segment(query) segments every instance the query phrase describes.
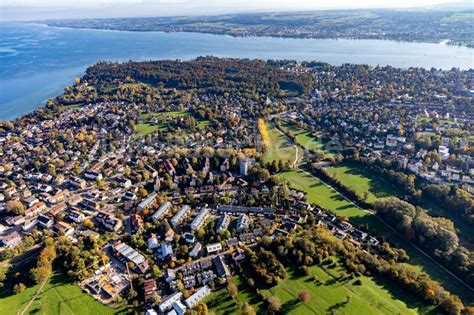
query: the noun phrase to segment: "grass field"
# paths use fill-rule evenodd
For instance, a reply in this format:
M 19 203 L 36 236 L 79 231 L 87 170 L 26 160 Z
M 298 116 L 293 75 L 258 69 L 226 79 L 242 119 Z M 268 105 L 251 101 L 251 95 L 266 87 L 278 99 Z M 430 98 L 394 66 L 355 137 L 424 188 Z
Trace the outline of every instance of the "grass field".
M 236 315 L 242 314 L 237 304 L 231 298 L 226 287 L 223 287 L 211 293 L 211 295 L 205 301 L 209 309 L 213 311 L 217 314 Z M 247 303 L 254 307 L 258 315 L 264 311 L 264 304 L 258 296 L 252 291 L 250 289 L 243 279 L 238 275 L 237 275 L 229 279 L 238 287 L 238 294 L 237 298 L 238 302 Z
M 369 213 L 362 211 L 351 204 L 340 195 L 326 186 L 316 179 L 305 173 L 300 170 L 296 170 L 294 171 L 286 172 L 279 175 L 280 179 L 289 181 L 292 187 L 307 193 L 307 200 L 308 202 L 317 204 L 327 209 L 334 211 L 337 215 L 351 218 L 367 216 Z
M 287 278 L 279 284 L 270 288 L 260 288 L 265 296 L 275 295 L 282 301 L 282 314 L 324 314 L 333 311 L 337 314 L 417 314 L 417 310 L 424 307 L 411 297 L 388 284 L 378 283 L 369 277 L 360 277 L 362 282 L 361 286 L 354 285 L 354 280 L 340 279 L 340 274 L 345 269 L 341 266 L 332 267 L 334 268 L 314 266 L 310 268 L 310 273 L 318 276 L 318 282 L 313 281 L 310 276 L 303 275 L 289 268 Z M 213 293 L 207 303 L 210 309 L 217 314 L 242 314 L 236 304 L 230 297 L 225 287 Z M 231 279 L 236 285 L 239 291 L 237 298 L 238 302 L 246 302 L 253 306 L 258 315 L 265 312 L 266 305 L 247 285 L 238 275 Z M 307 291 L 311 298 L 307 303 L 303 304 L 298 301 L 298 294 L 302 291 Z
M 298 144 L 306 149 L 324 153 L 328 156 L 334 156 L 334 153 L 326 150 L 326 145 L 321 138 L 305 129 L 301 128 L 294 124 L 286 121 L 281 124 L 282 129 L 286 132 L 288 132 L 294 136 Z
M 191 115 L 191 112 L 181 111 L 175 111 L 173 112 L 163 112 L 146 114 L 142 115 L 142 121 L 137 126 L 136 133 L 136 137 L 142 137 L 154 132 L 158 131 L 170 131 L 167 124 L 165 122 L 156 124 L 145 122 L 150 116 L 154 116 L 158 118 L 173 117 L 173 118 L 180 117 L 185 117 Z M 196 124 L 197 129 L 203 129 L 207 127 L 210 123 L 208 120 L 196 118 Z
M 338 179 L 346 186 L 354 189 L 359 196 L 363 198 L 365 192 L 368 192 L 368 197 L 367 202 L 372 203 L 378 198 L 401 195 L 401 193 L 392 185 L 379 176 L 374 175 L 371 171 L 363 167 L 346 163 L 339 166 L 327 168 L 327 171 L 330 175 Z
M 447 290 L 456 294 L 466 301 L 473 302 L 473 298 L 468 289 L 455 279 L 429 258 L 423 255 L 410 243 L 389 228 L 376 216 L 368 212 L 361 210 L 353 205 L 336 192 L 324 185 L 317 179 L 299 170 L 286 172 L 279 175 L 280 178 L 289 182 L 291 186 L 307 193 L 307 198 L 308 202 L 317 204 L 332 211 L 341 216 L 346 216 L 353 224 L 360 225 L 364 225 L 378 237 L 383 237 L 394 247 L 403 248 L 410 257 L 410 264 L 421 270 L 426 272 L 435 279 L 441 282 Z
M 355 190 L 359 196 L 363 198 L 365 192 L 369 192 L 367 201 L 372 204 L 378 198 L 393 196 L 403 196 L 402 192 L 381 177 L 375 174 L 365 167 L 348 163 L 335 167 L 331 167 L 327 169 L 328 173 L 332 176 L 337 178 L 345 185 Z M 463 245 L 469 248 L 473 249 L 474 231 L 470 225 L 449 211 L 447 211 L 430 200 L 426 199 L 422 201 L 421 206 L 426 209 L 430 215 L 444 217 L 450 219 L 454 224 Z
M 270 123 L 266 123 L 267 130 L 269 135 L 269 146 L 266 148 L 265 153 L 263 158 L 265 162 L 276 160 L 280 160 L 287 161 L 289 160 L 293 162 L 295 158 L 296 152 L 295 146 L 291 142 L 289 139 Z
M 49 281 L 44 287 L 42 292 L 36 300 L 31 305 L 26 314 L 62 315 L 69 314 L 92 314 L 96 315 L 103 314 L 126 314 L 125 309 L 114 309 L 97 302 L 90 296 L 85 293 L 77 286 L 71 283 L 67 282 L 66 277 L 61 272 L 55 272 Z M 39 287 L 39 285 L 28 288 L 21 293 L 3 298 L 0 298 L 0 314 L 5 315 L 16 315 L 18 311 L 22 311 L 35 294 Z
M 340 273 L 345 269 L 340 266 L 331 269 L 314 266 L 310 268 L 310 273 L 318 276 L 319 281 L 315 282 L 308 276 L 301 275 L 292 270 L 289 270 L 288 277 L 278 285 L 263 292 L 267 295 L 274 295 L 278 296 L 282 303 L 283 314 L 324 314 L 333 311 L 337 314 L 418 314 L 416 309 L 419 305 L 412 299 L 408 295 L 390 288 L 390 290 L 371 279 L 366 277 L 361 277 L 362 286 L 353 285 L 355 280 L 340 279 Z M 307 303 L 303 304 L 299 302 L 297 294 L 302 291 L 307 291 L 311 297 Z M 398 299 L 411 300 L 412 304 L 409 306 L 404 302 Z

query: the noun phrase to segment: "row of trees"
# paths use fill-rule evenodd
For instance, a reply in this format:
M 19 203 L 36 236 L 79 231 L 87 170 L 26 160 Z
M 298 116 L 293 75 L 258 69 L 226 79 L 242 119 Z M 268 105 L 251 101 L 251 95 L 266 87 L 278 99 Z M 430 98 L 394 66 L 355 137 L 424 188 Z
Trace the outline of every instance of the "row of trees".
M 377 200 L 374 207 L 378 215 L 407 237 L 417 243 L 443 263 L 458 274 L 471 285 L 474 285 L 474 267 L 472 255 L 468 250 L 459 244 L 459 240 L 454 228 L 453 224 L 450 220 L 443 218 L 435 218 L 428 215 L 423 209 L 415 207 L 409 203 L 394 197 L 390 197 Z
M 425 186 L 422 190 L 423 195 L 434 201 L 438 204 L 443 206 L 446 209 L 453 212 L 468 222 L 474 223 L 474 204 L 472 196 L 467 192 L 454 186 L 442 185 L 437 185 L 434 184 Z
M 262 146 L 265 150 L 267 148 L 270 143 L 270 141 L 268 131 L 266 127 L 265 122 L 263 119 L 258 119 L 258 129 L 260 133 L 262 141 Z
M 53 262 L 56 258 L 57 255 L 54 240 L 50 238 L 45 240 L 45 246 L 41 252 L 38 258 L 36 267 L 31 270 L 31 276 L 35 283 L 39 284 L 44 282 L 51 276 L 52 272 L 52 266 Z

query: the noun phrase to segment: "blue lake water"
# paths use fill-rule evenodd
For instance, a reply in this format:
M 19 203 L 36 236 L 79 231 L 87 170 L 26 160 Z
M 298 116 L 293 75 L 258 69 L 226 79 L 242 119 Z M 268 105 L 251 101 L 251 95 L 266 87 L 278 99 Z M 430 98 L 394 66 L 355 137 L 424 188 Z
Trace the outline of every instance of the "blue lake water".
M 59 28 L 39 24 L 23 23 L 0 23 L 0 120 L 12 119 L 29 112 L 44 104 L 46 100 L 59 94 L 67 84 L 71 84 L 74 78 L 83 74 L 88 66 L 100 60 L 114 60 L 119 61 L 161 59 L 191 59 L 198 56 L 209 55 L 246 58 L 311 60 L 322 61 L 337 65 L 344 63 L 360 63 L 374 65 L 391 65 L 397 67 L 417 67 L 449 69 L 453 67 L 464 69 L 474 68 L 474 49 L 439 44 L 419 43 L 373 40 L 337 40 L 291 39 L 260 37 L 234 38 L 229 36 L 192 33 L 130 32 L 100 30 Z

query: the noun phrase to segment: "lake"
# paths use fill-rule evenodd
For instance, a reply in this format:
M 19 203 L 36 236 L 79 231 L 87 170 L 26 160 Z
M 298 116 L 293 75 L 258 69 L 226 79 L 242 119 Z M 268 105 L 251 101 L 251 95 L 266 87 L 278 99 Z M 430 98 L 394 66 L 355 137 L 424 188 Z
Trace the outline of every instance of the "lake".
M 0 120 L 12 119 L 29 112 L 44 104 L 47 99 L 60 94 L 65 86 L 72 83 L 75 77 L 82 75 L 87 66 L 101 60 L 113 60 L 117 61 L 163 59 L 191 59 L 198 56 L 209 55 L 224 57 L 257 58 L 262 59 L 289 59 L 327 62 L 336 65 L 344 63 L 360 63 L 374 65 L 391 65 L 397 67 L 417 67 L 449 69 L 453 67 L 464 69 L 474 68 L 474 49 L 441 44 L 417 43 L 376 40 L 340 40 L 298 39 L 259 37 L 236 38 L 230 36 L 193 33 L 129 32 L 102 30 L 58 28 L 40 24 L 26 23 L 0 23 Z

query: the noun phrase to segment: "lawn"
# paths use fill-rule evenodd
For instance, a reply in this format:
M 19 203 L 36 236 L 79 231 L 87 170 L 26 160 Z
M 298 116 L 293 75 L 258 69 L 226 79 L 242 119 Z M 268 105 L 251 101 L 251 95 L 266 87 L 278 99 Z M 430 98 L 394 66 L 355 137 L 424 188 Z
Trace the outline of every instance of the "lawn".
M 341 266 L 337 266 L 333 268 L 314 266 L 310 268 L 310 274 L 316 274 L 319 280 L 316 282 L 309 276 L 304 276 L 291 269 L 288 270 L 288 276 L 284 281 L 268 290 L 264 290 L 264 294 L 268 295 L 276 295 L 282 301 L 282 309 L 284 314 L 322 314 L 334 312 L 336 314 L 417 314 L 417 308 L 422 306 L 417 303 L 413 298 L 394 287 L 376 283 L 373 279 L 366 277 L 359 277 L 363 284 L 359 286 L 354 284 L 355 280 L 340 279 L 341 272 L 346 270 Z M 304 304 L 299 302 L 298 295 L 302 291 L 307 291 L 310 295 L 310 300 Z M 405 301 L 409 301 L 410 305 L 409 307 Z
M 313 281 L 310 277 L 299 273 L 288 267 L 288 277 L 279 284 L 270 288 L 264 288 L 260 286 L 263 294 L 267 296 L 275 295 L 282 301 L 282 314 L 323 314 L 334 311 L 338 314 L 417 314 L 417 307 L 423 307 L 412 297 L 385 283 L 378 283 L 369 277 L 360 277 L 362 286 L 353 285 L 355 280 L 339 279 L 341 272 L 345 270 L 342 266 L 328 267 L 312 266 L 309 273 L 317 275 L 318 282 Z M 207 302 L 208 308 L 218 314 L 242 314 L 236 304 L 230 297 L 225 287 L 213 292 Z M 235 276 L 231 279 L 238 289 L 237 301 L 246 302 L 253 306 L 258 315 L 265 312 L 266 305 L 243 280 L 240 276 Z M 307 303 L 303 304 L 298 301 L 298 294 L 302 291 L 307 291 L 311 298 Z M 348 304 L 343 303 L 349 299 Z
M 368 197 L 367 202 L 371 203 L 375 202 L 377 198 L 400 195 L 401 193 L 392 185 L 379 176 L 374 175 L 370 170 L 362 166 L 354 165 L 346 163 L 336 167 L 331 167 L 327 169 L 328 173 L 342 182 L 346 186 L 354 189 L 359 196 L 363 198 L 365 192 L 368 192 Z
M 354 189 L 359 196 L 363 198 L 365 192 L 369 192 L 367 201 L 372 204 L 378 198 L 393 196 L 403 196 L 402 192 L 383 178 L 373 173 L 366 167 L 350 163 L 346 163 L 336 167 L 331 167 L 327 169 L 328 173 L 332 176 L 337 178 L 346 186 Z M 420 205 L 427 210 L 430 215 L 445 217 L 451 220 L 454 224 L 463 245 L 469 248 L 473 248 L 474 232 L 470 225 L 455 215 L 451 212 L 444 209 L 437 204 L 428 199 L 424 199 Z
M 409 263 L 417 268 L 426 272 L 435 279 L 441 282 L 447 290 L 458 295 L 466 301 L 474 302 L 472 296 L 462 283 L 460 283 L 429 258 L 420 253 L 415 247 L 388 227 L 376 216 L 370 213 L 355 207 L 336 192 L 324 185 L 317 179 L 299 170 L 287 172 L 279 174 L 280 178 L 288 181 L 293 188 L 306 192 L 308 202 L 317 204 L 342 216 L 348 217 L 351 222 L 356 225 L 364 225 L 377 236 L 385 238 L 393 247 L 403 248 L 410 257 Z
M 292 187 L 307 193 L 307 200 L 308 202 L 317 204 L 327 209 L 334 211 L 337 215 L 351 218 L 367 216 L 369 213 L 362 211 L 351 204 L 335 191 L 326 186 L 316 179 L 300 170 L 293 170 L 295 171 L 286 172 L 279 175 L 280 179 L 289 181 Z
M 289 138 L 282 133 L 275 127 L 270 123 L 266 123 L 266 127 L 269 135 L 269 145 L 266 149 L 263 158 L 265 162 L 276 160 L 281 160 L 286 161 L 290 160 L 293 162 L 295 159 L 296 151 L 295 147 L 292 143 Z
M 215 312 L 215 314 L 237 315 L 242 313 L 239 308 L 230 296 L 226 287 L 223 287 L 211 293 L 211 295 L 205 301 L 209 309 Z M 258 314 L 262 313 L 265 307 L 263 302 L 248 286 L 242 278 L 238 274 L 230 279 L 237 287 L 238 291 L 237 300 L 243 303 L 248 303 L 254 307 Z
M 283 121 L 281 125 L 282 129 L 286 132 L 288 132 L 294 136 L 298 144 L 306 149 L 318 152 L 322 152 L 328 156 L 334 156 L 334 152 L 329 152 L 326 148 L 326 143 L 323 142 L 322 138 L 318 135 L 313 133 L 290 122 Z
M 31 305 L 25 314 L 43 314 L 47 315 L 80 314 L 117 314 L 121 313 L 125 314 L 125 309 L 114 309 L 97 302 L 90 296 L 82 292 L 81 288 L 71 283 L 67 282 L 66 277 L 61 272 L 55 272 L 49 281 L 44 287 L 41 294 Z M 18 311 L 22 311 L 35 294 L 39 287 L 39 285 L 28 288 L 20 294 L 13 295 L 6 297 L 0 298 L 0 314 L 7 315 L 16 315 Z
M 137 132 L 136 137 L 142 137 L 154 132 L 158 131 L 171 131 L 165 121 L 165 117 L 170 117 L 174 118 L 179 117 L 185 117 L 191 115 L 191 113 L 186 111 L 174 111 L 170 112 L 161 112 L 145 114 L 142 115 L 142 121 L 135 126 L 137 127 L 136 132 Z M 209 126 L 210 122 L 209 120 L 197 118 L 195 117 L 197 125 L 196 124 L 197 129 L 201 130 Z M 150 123 L 146 122 L 147 119 L 152 116 L 163 119 L 163 122 L 157 123 L 158 124 Z

